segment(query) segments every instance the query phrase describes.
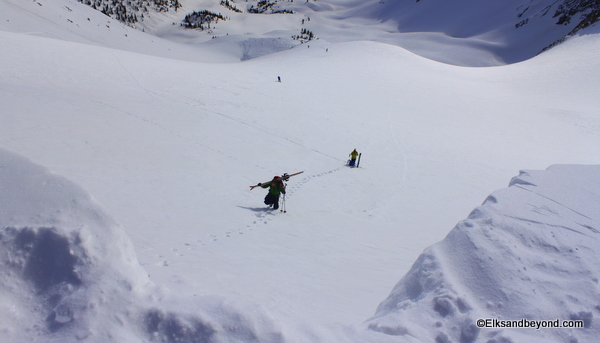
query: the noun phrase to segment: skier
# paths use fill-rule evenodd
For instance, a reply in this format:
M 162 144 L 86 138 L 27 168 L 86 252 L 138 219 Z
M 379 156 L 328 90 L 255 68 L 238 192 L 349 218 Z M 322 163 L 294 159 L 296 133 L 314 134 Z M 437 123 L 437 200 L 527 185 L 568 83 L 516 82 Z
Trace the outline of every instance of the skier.
M 359 154 L 355 148 L 349 155 L 350 159 L 348 164 L 350 167 L 354 167 L 355 165 L 356 160 Z
M 286 193 L 284 184 L 281 177 L 275 175 L 270 182 L 266 183 L 259 183 L 258 186 L 265 188 L 269 188 L 269 191 L 264 200 L 265 205 L 273 206 L 273 209 L 279 209 L 279 198 L 281 193 L 285 194 Z

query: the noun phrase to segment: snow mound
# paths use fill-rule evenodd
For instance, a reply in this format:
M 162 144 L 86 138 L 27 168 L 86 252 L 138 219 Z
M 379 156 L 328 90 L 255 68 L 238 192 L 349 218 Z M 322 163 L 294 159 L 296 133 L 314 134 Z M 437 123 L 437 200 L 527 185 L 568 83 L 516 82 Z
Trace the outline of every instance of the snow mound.
M 5 342 L 78 342 L 281 342 L 281 335 L 272 327 L 271 320 L 257 308 L 231 304 L 222 299 L 207 296 L 183 301 L 172 297 L 153 285 L 136 258 L 132 244 L 119 225 L 85 192 L 68 180 L 55 175 L 19 156 L 0 149 L 0 318 L 0 332 Z
M 380 304 L 374 317 L 368 323 L 369 329 L 390 335 L 405 336 L 408 341 L 451 342 L 591 342 L 600 335 L 600 328 L 594 323 L 600 314 L 600 291 L 599 287 L 600 267 L 596 262 L 600 257 L 600 166 L 553 166 L 544 171 L 527 171 L 512 179 L 509 187 L 494 193 L 465 220 L 459 223 L 444 240 L 426 249 L 410 270 L 394 288 L 389 297 Z M 478 319 L 521 320 L 582 320 L 585 328 L 543 328 L 539 329 L 481 328 L 477 325 Z

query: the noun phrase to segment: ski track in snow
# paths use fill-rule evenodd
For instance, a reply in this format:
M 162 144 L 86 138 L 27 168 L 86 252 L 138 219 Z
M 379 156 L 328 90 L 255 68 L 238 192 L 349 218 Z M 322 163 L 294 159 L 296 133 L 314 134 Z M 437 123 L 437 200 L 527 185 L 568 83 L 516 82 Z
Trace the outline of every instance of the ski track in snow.
M 537 192 L 535 192 L 519 185 L 515 185 L 515 187 L 519 188 L 525 191 L 530 192 L 547 200 L 557 204 L 562 207 L 572 212 L 589 220 L 593 220 L 593 219 L 575 210 L 556 201 L 544 195 Z
M 408 159 L 407 155 L 406 150 L 402 144 L 402 143 L 398 141 L 394 132 L 394 126 L 390 117 L 391 105 L 389 109 L 386 113 L 386 117 L 388 121 L 389 132 L 393 143 L 396 148 L 400 153 L 402 157 L 403 163 L 403 167 L 402 180 L 404 184 L 407 181 L 408 173 Z
M 281 212 L 283 207 L 281 203 L 284 199 L 280 198 L 280 206 L 278 211 L 268 207 L 258 207 L 236 206 L 239 208 L 250 211 L 253 213 L 249 221 L 244 228 L 241 228 L 236 231 L 229 230 L 225 231 L 218 235 L 214 234 L 209 234 L 206 241 L 200 240 L 195 241 L 198 244 L 190 243 L 184 243 L 184 245 L 190 248 L 199 248 L 209 243 L 215 243 L 221 238 L 230 238 L 239 235 L 243 235 L 255 228 L 269 224 L 273 220 L 278 216 L 287 214 Z M 301 179 L 286 186 L 286 200 L 293 196 L 293 194 L 300 189 L 307 183 L 315 180 L 312 179 L 318 178 L 339 172 L 344 167 L 338 167 L 327 171 L 325 171 L 307 176 Z M 265 193 L 261 195 L 260 200 L 262 203 Z M 156 256 L 162 258 L 164 257 Z
M 187 99 L 187 104 L 195 108 L 201 108 L 202 113 L 210 115 L 215 115 L 228 120 L 251 128 L 257 130 L 284 141 L 286 141 L 326 157 L 339 161 L 343 161 L 343 160 L 325 153 L 321 151 L 298 142 L 290 138 L 264 128 L 260 126 L 221 112 L 208 109 L 205 105 L 198 100 L 178 93 L 172 95 Z M 153 124 L 162 129 L 174 135 L 191 143 L 212 151 L 217 152 L 235 161 L 240 161 L 239 159 L 208 146 L 200 144 L 195 140 L 189 139 L 168 129 L 160 124 L 133 114 L 127 112 L 127 114 L 149 123 Z M 253 164 L 254 166 L 265 170 L 269 170 L 268 168 L 257 164 Z M 148 90 L 141 85 L 138 80 L 138 85 L 149 94 L 153 97 Z M 132 74 L 133 78 L 137 80 Z
M 117 56 L 115 52 L 111 52 L 115 60 L 120 67 L 133 79 L 140 89 L 141 89 L 146 93 L 152 98 L 156 100 L 158 100 L 159 94 L 150 90 L 142 85 L 139 79 L 122 63 L 121 59 Z

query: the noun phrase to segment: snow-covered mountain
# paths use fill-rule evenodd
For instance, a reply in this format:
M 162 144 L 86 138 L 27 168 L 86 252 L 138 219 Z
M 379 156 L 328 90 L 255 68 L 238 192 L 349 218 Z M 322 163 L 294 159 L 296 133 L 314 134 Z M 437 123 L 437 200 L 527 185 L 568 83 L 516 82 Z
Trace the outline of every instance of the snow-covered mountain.
M 423 56 L 446 63 L 467 66 L 488 66 L 519 62 L 532 57 L 598 21 L 600 6 L 597 1 L 549 0 L 535 1 L 513 0 L 474 1 L 470 0 L 442 1 L 438 0 L 416 1 L 344 1 L 340 0 L 298 1 L 282 1 L 249 0 L 243 2 L 208 0 L 76 0 L 114 19 L 85 11 L 72 0 L 58 3 L 46 0 L 38 0 L 23 4 L 16 0 L 5 0 L 3 6 L 27 8 L 29 14 L 27 19 L 8 18 L 1 24 L 11 31 L 20 31 L 39 26 L 39 17 L 67 30 L 65 37 L 79 35 L 83 26 L 113 31 L 116 25 L 125 25 L 173 41 L 192 45 L 203 54 L 226 61 L 231 58 L 244 60 L 289 49 L 303 43 L 315 45 L 316 41 L 341 42 L 365 40 L 397 45 Z M 227 51 L 230 56 L 214 56 L 214 46 Z M 125 37 L 115 37 L 112 46 Z M 95 30 L 87 36 L 94 37 L 99 33 Z
M 415 1 L 384 1 L 379 6 L 372 4 L 368 8 L 369 16 L 382 21 L 393 21 L 397 23 L 399 32 L 420 34 L 427 32 L 429 40 L 425 43 L 434 47 L 421 47 L 415 44 L 413 50 L 431 58 L 436 53 L 426 54 L 427 49 L 440 50 L 435 45 L 448 45 L 459 49 L 467 43 L 470 47 L 490 51 L 503 63 L 514 63 L 533 57 L 552 44 L 570 34 L 580 23 L 597 22 L 600 5 L 597 1 L 550 0 L 542 1 L 504 0 L 484 1 L 462 0 L 447 1 L 439 0 Z M 398 44 L 411 50 L 411 45 L 403 45 L 400 39 Z M 583 28 L 585 24 L 578 27 Z
M 505 65 L 489 44 L 473 45 L 478 36 L 452 39 L 452 46 L 437 39 L 446 33 L 400 33 L 400 18 L 372 24 L 387 3 L 309 2 L 310 20 L 302 14 L 244 15 L 217 25 L 226 33 L 214 39 L 205 31 L 183 29 L 177 24 L 189 11 L 203 11 L 183 1 L 178 11 L 144 18 L 145 28 L 135 29 L 75 0 L 0 1 L 0 312 L 0 332 L 3 342 L 335 342 L 595 342 L 598 333 L 598 216 L 600 205 L 598 178 L 600 45 L 597 26 L 592 25 L 556 47 L 520 63 Z M 287 182 L 286 213 L 269 211 L 262 203 L 266 190 L 247 188 L 281 173 L 304 170 Z M 513 321 L 582 323 L 584 328 L 478 328 L 478 319 Z M 288 35 L 301 33 L 302 21 L 319 38 L 303 44 Z M 351 169 L 344 164 L 353 147 L 362 152 L 361 168 Z M 385 36 L 422 48 L 418 56 L 395 44 L 385 44 Z M 493 26 L 484 20 L 474 23 L 479 33 Z M 437 61 L 466 65 L 499 65 L 492 68 L 459 67 Z M 512 57 L 522 52 L 506 49 Z
M 283 49 L 300 42 L 305 43 L 320 37 L 329 41 L 373 40 L 398 45 L 430 58 L 441 59 L 438 52 L 442 46 L 452 55 L 441 58 L 443 62 L 467 65 L 474 63 L 463 56 L 465 52 L 451 52 L 462 49 L 483 50 L 492 53 L 495 59 L 478 63 L 514 63 L 530 58 L 569 35 L 598 21 L 600 10 L 600 4 L 596 1 L 568 0 L 544 0 L 540 1 L 506 0 L 481 1 L 465 0 L 444 1 L 440 0 L 414 1 L 352 1 L 328 0 L 324 1 L 254 0 L 238 1 L 196 0 L 152 0 L 125 1 L 121 0 L 79 0 L 122 22 L 162 36 L 179 40 L 182 35 L 202 40 L 221 39 L 225 36 L 254 34 L 276 38 L 285 41 L 279 48 Z M 418 35 L 421 39 L 405 39 L 407 33 Z M 184 33 L 185 28 L 197 31 L 192 33 Z M 353 22 L 352 29 L 347 25 L 349 21 Z

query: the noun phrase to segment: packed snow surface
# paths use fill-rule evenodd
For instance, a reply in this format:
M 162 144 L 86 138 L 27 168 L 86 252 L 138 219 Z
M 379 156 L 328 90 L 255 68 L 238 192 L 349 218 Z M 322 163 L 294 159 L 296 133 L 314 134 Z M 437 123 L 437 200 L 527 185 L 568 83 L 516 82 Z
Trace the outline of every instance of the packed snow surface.
M 597 81 L 600 77 L 600 41 L 594 27 L 528 61 L 489 68 L 459 67 L 439 62 L 449 51 L 428 46 L 434 56 L 421 57 L 397 46 L 374 41 L 336 42 L 324 39 L 292 47 L 268 35 L 184 45 L 126 27 L 77 2 L 1 0 L 0 5 L 0 281 L 0 333 L 6 342 L 560 342 L 594 342 L 599 335 L 598 244 L 600 114 Z M 585 327 L 552 329 L 477 328 L 480 318 L 547 320 L 581 320 Z M 282 173 L 300 172 L 288 181 L 285 213 L 269 210 L 262 202 L 266 190 L 248 188 Z M 347 155 L 355 148 L 362 153 L 360 168 L 346 168 Z M 490 61 L 496 51 L 471 49 L 468 59 Z M 336 22 L 356 28 L 364 21 L 348 18 Z M 402 37 L 419 45 L 420 38 L 407 32 Z

